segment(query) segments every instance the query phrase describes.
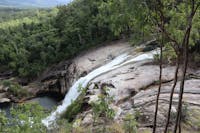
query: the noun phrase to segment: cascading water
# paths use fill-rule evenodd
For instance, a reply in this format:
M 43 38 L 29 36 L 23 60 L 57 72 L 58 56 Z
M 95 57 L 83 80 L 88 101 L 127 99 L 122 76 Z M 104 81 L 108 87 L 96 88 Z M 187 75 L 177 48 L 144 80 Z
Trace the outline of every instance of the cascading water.
M 130 58 L 128 61 L 127 59 L 132 56 L 127 55 L 129 54 L 124 54 L 117 57 L 114 60 L 107 64 L 91 72 L 87 75 L 84 77 L 82 77 L 77 81 L 75 83 L 69 90 L 69 92 L 67 93 L 63 102 L 62 105 L 58 106 L 56 110 L 49 116 L 46 118 L 42 120 L 42 122 L 45 126 L 49 128 L 54 124 L 56 119 L 60 118 L 67 110 L 67 107 L 70 106 L 73 101 L 77 99 L 81 92 L 79 90 L 80 86 L 83 88 L 85 88 L 91 80 L 105 73 L 113 70 L 123 66 L 129 63 L 134 62 L 150 59 L 153 59 L 153 56 L 158 53 L 156 50 L 155 50 L 148 53 L 142 54 L 133 58 Z

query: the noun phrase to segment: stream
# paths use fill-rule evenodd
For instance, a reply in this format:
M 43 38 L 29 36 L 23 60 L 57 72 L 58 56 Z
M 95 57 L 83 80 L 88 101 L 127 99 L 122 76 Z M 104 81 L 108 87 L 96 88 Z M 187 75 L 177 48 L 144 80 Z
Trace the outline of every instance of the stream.
M 27 103 L 36 102 L 40 105 L 46 109 L 51 110 L 56 106 L 57 106 L 60 101 L 60 100 L 50 96 L 46 95 L 47 96 L 39 96 L 30 100 L 26 101 Z M 3 103 L 1 104 L 0 105 L 0 110 L 6 111 L 5 112 L 7 117 L 10 118 L 10 111 L 11 107 L 16 106 L 16 103 Z
M 109 63 L 96 69 L 89 73 L 84 77 L 82 77 L 74 83 L 74 84 L 69 90 L 64 99 L 62 104 L 58 106 L 56 110 L 50 114 L 51 115 L 44 119 L 43 118 L 42 122 L 46 127 L 50 129 L 55 126 L 55 121 L 61 117 L 67 110 L 67 109 L 71 104 L 74 101 L 78 98 L 81 93 L 79 90 L 80 86 L 83 88 L 85 88 L 91 80 L 103 74 L 121 67 L 127 65 L 127 64 L 145 60 L 151 60 L 153 59 L 155 54 L 159 54 L 157 50 L 153 50 L 153 51 L 142 53 L 136 56 L 129 55 L 126 53 L 119 56 L 114 59 Z

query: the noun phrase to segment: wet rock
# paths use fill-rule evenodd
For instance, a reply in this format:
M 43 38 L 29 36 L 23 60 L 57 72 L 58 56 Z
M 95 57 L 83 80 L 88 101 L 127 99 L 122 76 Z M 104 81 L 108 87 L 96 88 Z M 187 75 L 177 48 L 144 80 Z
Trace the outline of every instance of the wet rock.
M 92 113 L 91 115 L 90 113 L 86 115 L 82 121 L 82 124 L 86 126 L 90 125 L 92 123 L 93 119 Z
M 124 117 L 128 114 L 137 114 L 138 111 L 140 114 L 139 118 L 140 126 L 145 127 L 152 127 L 153 123 L 153 119 L 155 106 L 155 101 L 158 88 L 159 72 L 159 65 L 153 65 L 152 60 L 145 60 L 143 61 L 131 62 L 121 67 L 111 71 L 103 74 L 93 79 L 89 84 L 87 92 L 84 101 L 87 105 L 97 100 L 99 95 L 104 87 L 108 88 L 110 96 L 112 96 L 114 100 L 111 106 L 112 106 L 116 113 L 115 121 L 122 121 Z M 66 94 L 68 90 L 74 83 L 79 78 L 84 76 L 88 73 L 97 68 L 111 61 L 115 57 L 121 54 L 125 53 L 129 53 L 130 56 L 129 59 L 135 57 L 142 48 L 135 49 L 130 46 L 127 42 L 121 42 L 119 41 L 112 44 L 97 48 L 85 53 L 83 53 L 76 57 L 70 60 L 61 62 L 57 65 L 50 68 L 37 80 L 41 82 L 40 88 L 34 87 L 32 91 L 39 92 L 58 92 L 64 95 Z M 158 114 L 158 126 L 162 127 L 166 120 L 166 114 L 168 107 L 169 98 L 171 89 L 173 82 L 175 67 L 173 66 L 165 66 L 163 69 L 163 73 L 162 80 L 163 84 L 160 97 L 159 104 L 160 104 Z M 189 111 L 193 112 L 192 109 L 199 110 L 200 108 L 200 89 L 199 71 L 193 70 L 187 73 L 191 73 L 188 77 L 189 80 L 186 81 L 183 101 L 190 106 Z M 91 123 L 92 116 L 91 109 L 78 113 L 78 117 L 83 119 L 82 123 L 88 125 Z M 180 82 L 178 82 L 176 87 L 173 101 L 172 114 L 175 114 L 177 105 L 179 89 Z M 192 117 L 190 118 L 193 122 Z
M 0 80 L 3 80 L 8 79 L 12 77 L 14 75 L 12 71 L 3 71 L 5 72 L 0 72 Z
M 6 103 L 11 102 L 11 100 L 7 98 L 0 98 L 0 103 Z
M 4 91 L 4 89 L 3 85 L 0 85 L 0 93 Z
M 0 93 L 0 103 L 5 103 L 10 102 L 12 101 L 8 98 L 7 97 L 7 93 Z
M 142 65 L 146 62 L 140 62 L 133 64 L 129 64 L 126 66 L 117 69 L 102 75 L 98 77 L 91 81 L 91 85 L 89 87 L 89 91 L 93 93 L 88 93 L 86 97 L 90 99 L 88 103 L 95 100 L 99 94 L 102 86 L 107 87 L 111 96 L 113 96 L 114 100 L 113 106 L 122 111 L 115 110 L 117 114 L 115 118 L 118 121 L 122 121 L 124 117 L 128 114 L 135 114 L 138 110 L 140 114 L 139 119 L 138 119 L 141 127 L 153 127 L 153 118 L 155 110 L 155 101 L 157 93 L 158 88 L 159 72 L 159 67 L 156 65 Z M 175 68 L 171 66 L 164 67 L 162 80 L 163 84 L 160 97 L 159 104 L 158 117 L 157 126 L 163 127 L 166 121 L 167 112 L 170 94 L 173 83 L 174 72 Z M 184 105 L 195 106 L 197 111 L 200 110 L 200 89 L 199 91 L 200 85 L 200 79 L 190 79 L 185 82 L 184 99 L 183 97 Z M 172 111 L 171 110 L 172 117 L 170 122 L 173 122 L 175 117 L 177 104 L 180 85 L 180 81 L 178 81 L 175 91 L 173 102 Z M 132 68 L 136 68 L 131 71 L 127 68 Z M 194 119 L 192 116 L 187 119 Z M 190 108 L 188 112 L 193 112 Z M 99 89 L 94 89 L 97 87 Z M 164 130 L 162 128 L 160 130 Z M 93 91 L 98 90 L 100 91 Z
M 157 93 L 158 86 L 153 86 L 145 90 L 140 92 L 136 95 L 133 97 L 134 101 L 134 108 L 138 108 L 141 110 L 144 117 L 144 118 L 148 117 L 148 119 L 142 120 L 140 121 L 145 121 L 146 126 L 152 126 L 153 124 L 153 116 L 155 116 L 151 113 L 154 112 L 155 105 L 155 101 Z M 185 88 L 183 100 L 184 102 L 184 106 L 195 106 L 199 111 L 200 109 L 200 102 L 199 104 L 200 98 L 200 93 L 199 88 L 200 84 L 200 80 L 192 79 L 185 81 Z M 158 125 L 161 126 L 165 126 L 163 125 L 166 120 L 167 113 L 170 93 L 171 92 L 172 82 L 169 83 L 166 84 L 165 83 L 161 89 L 161 93 L 159 102 L 158 119 Z M 175 87 L 175 92 L 173 100 L 172 113 L 170 114 L 176 114 L 176 110 L 178 99 L 179 90 L 180 86 L 180 82 L 178 82 L 176 88 Z M 189 109 L 188 112 L 189 113 L 190 112 Z M 173 121 L 174 121 L 173 117 L 172 120 Z M 190 119 L 192 118 L 187 118 Z
M 61 62 L 58 64 L 48 69 L 41 75 L 37 81 L 41 81 L 42 85 L 39 88 L 37 93 L 48 92 L 58 92 L 64 95 L 68 92 L 68 90 L 73 84 L 73 83 L 81 77 L 85 76 L 89 72 L 100 66 L 101 66 L 110 61 L 115 57 L 123 53 L 130 51 L 131 47 L 127 42 L 121 41 L 117 41 L 113 43 L 111 43 L 111 44 L 96 48 L 86 52 L 82 53 L 81 53 L 76 57 L 72 59 Z

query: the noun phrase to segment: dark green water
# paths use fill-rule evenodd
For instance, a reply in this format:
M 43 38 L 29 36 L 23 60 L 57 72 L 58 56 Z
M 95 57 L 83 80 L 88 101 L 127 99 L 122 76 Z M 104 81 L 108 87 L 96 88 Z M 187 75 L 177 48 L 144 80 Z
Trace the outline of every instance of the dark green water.
M 26 101 L 26 103 L 36 102 L 40 104 L 40 105 L 46 109 L 50 110 L 57 106 L 59 102 L 58 99 L 53 98 L 49 96 L 40 96 L 42 97 L 37 97 L 30 100 Z M 4 104 L 0 104 L 0 110 L 2 110 L 6 112 L 6 116 L 9 117 L 10 117 L 10 109 L 12 106 L 16 106 L 18 104 L 14 103 L 2 103 Z

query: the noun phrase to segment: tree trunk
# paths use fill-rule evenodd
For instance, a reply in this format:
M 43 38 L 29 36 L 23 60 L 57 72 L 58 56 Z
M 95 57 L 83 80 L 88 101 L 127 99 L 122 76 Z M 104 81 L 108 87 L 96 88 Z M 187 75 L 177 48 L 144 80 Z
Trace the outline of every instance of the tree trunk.
M 155 111 L 154 118 L 153 133 L 157 132 L 156 131 L 157 124 L 156 126 L 157 122 L 157 116 L 158 110 L 159 100 L 160 94 L 162 83 L 162 67 L 163 53 L 163 33 L 162 35 L 162 39 L 160 47 L 160 66 L 159 64 L 160 69 L 159 82 L 159 86 L 157 94 L 156 103 Z
M 186 35 L 184 39 L 183 45 L 184 47 L 184 51 L 183 55 L 184 59 L 184 67 L 183 65 L 182 75 L 180 87 L 179 98 L 178 107 L 176 121 L 174 132 L 175 133 L 176 133 L 177 129 L 178 126 L 179 128 L 179 132 L 181 132 L 181 118 L 182 106 L 182 102 L 184 90 L 185 78 L 188 65 L 188 54 L 189 40 L 191 28 L 191 24 L 187 30 Z
M 192 21 L 195 14 L 200 4 L 198 3 L 196 7 L 195 6 L 195 0 L 192 0 L 191 3 L 191 5 L 192 7 L 190 16 L 188 18 L 188 26 L 187 26 L 185 34 L 183 40 L 182 44 L 184 52 L 183 51 L 184 63 L 182 74 L 182 77 L 180 87 L 179 99 L 178 106 L 176 121 L 174 131 L 174 133 L 178 132 L 177 131 L 178 126 L 179 128 L 179 133 L 181 133 L 181 123 L 182 107 L 182 102 L 184 90 L 185 78 L 188 65 L 188 56 L 189 52 L 188 54 L 189 48 L 189 40 L 192 27 Z
M 168 111 L 167 120 L 165 128 L 164 133 L 167 133 L 168 128 L 171 115 L 171 111 L 173 100 L 173 96 L 175 88 L 177 83 L 178 77 L 178 73 L 180 62 L 180 54 L 177 54 L 176 67 L 174 78 L 174 83 L 171 90 L 170 96 L 169 107 Z

